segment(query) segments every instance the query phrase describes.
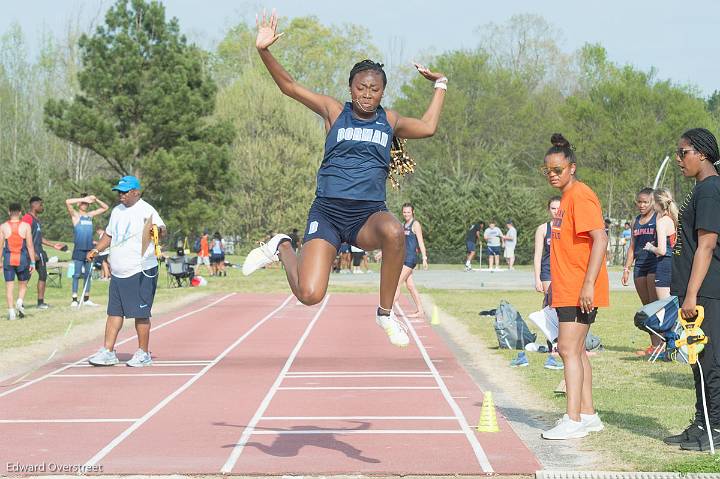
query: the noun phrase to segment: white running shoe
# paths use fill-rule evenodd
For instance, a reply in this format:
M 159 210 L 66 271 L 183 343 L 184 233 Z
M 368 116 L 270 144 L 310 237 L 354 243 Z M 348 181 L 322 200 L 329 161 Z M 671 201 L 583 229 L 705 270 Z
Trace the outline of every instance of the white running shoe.
M 581 414 L 581 420 L 585 428 L 589 432 L 598 432 L 604 430 L 604 425 L 601 420 L 598 414 L 596 413 L 592 415 Z
M 274 262 L 279 261 L 277 253 L 279 244 L 282 239 L 290 239 L 290 237 L 284 234 L 277 234 L 267 242 L 269 243 L 262 243 L 257 247 L 250 251 L 243 264 L 242 270 L 244 275 L 247 276 L 259 269 Z
M 11 308 L 9 309 L 8 310 L 8 320 L 13 321 L 17 319 L 15 309 Z
M 71 308 L 77 308 L 79 307 L 79 303 L 77 299 L 75 298 L 74 297 L 70 305 Z
M 103 347 L 99 351 L 89 358 L 88 357 L 88 361 L 91 365 L 96 366 L 112 366 L 119 363 L 119 361 L 115 353 L 115 351 L 111 351 Z
M 94 307 L 99 306 L 99 304 L 93 302 L 89 299 L 82 302 L 84 303 L 81 303 L 85 306 Z
M 133 356 L 126 364 L 129 367 L 144 367 L 151 366 L 153 362 L 149 353 L 146 352 L 141 349 L 138 349 Z
M 550 440 L 563 440 L 579 438 L 587 436 L 588 432 L 584 425 L 583 421 L 573 421 L 566 413 L 561 419 L 557 421 L 556 426 L 542 433 L 542 438 Z
M 399 320 L 397 318 L 393 310 L 389 316 L 376 315 L 376 323 L 385 330 L 392 344 L 399 347 L 407 347 L 410 341 L 405 325 Z
M 23 301 L 22 299 L 18 298 L 16 302 L 16 307 L 18 314 L 19 318 L 24 318 L 25 316 L 25 311 Z

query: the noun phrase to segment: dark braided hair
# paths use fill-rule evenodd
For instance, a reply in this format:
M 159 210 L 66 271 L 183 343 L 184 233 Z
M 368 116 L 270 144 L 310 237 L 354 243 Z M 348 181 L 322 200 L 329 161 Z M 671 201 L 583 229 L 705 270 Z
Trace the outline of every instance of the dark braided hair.
M 371 70 L 378 73 L 382 76 L 383 82 L 383 87 L 387 86 L 387 78 L 385 73 L 383 69 L 384 65 L 380 63 L 373 62 L 372 60 L 366 59 L 362 61 L 355 64 L 351 70 L 349 77 L 349 84 L 350 86 L 355 75 L 363 71 Z
M 714 165 L 716 170 L 720 173 L 720 153 L 717 141 L 714 135 L 708 130 L 704 128 L 694 128 L 685 132 L 681 137 L 689 142 L 693 148 L 703 155 Z
M 556 154 L 561 154 L 571 163 L 577 163 L 576 158 L 574 153 L 574 149 L 568 140 L 564 138 L 563 134 L 558 133 L 554 133 L 551 137 L 551 144 L 553 145 L 547 152 L 545 156 Z

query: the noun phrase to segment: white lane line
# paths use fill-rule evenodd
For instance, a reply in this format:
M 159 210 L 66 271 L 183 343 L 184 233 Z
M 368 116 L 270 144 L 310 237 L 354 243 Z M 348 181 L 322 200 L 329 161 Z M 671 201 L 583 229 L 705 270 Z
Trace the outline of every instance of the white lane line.
M 287 379 L 304 378 L 433 378 L 432 374 L 428 373 L 421 375 L 396 375 L 378 374 L 374 374 L 340 375 L 302 375 L 288 376 Z
M 176 363 L 172 364 L 156 363 L 158 362 L 153 361 L 153 367 L 174 367 L 178 368 L 187 367 L 201 367 L 205 366 L 210 363 L 186 363 L 180 364 Z M 69 367 L 72 368 L 94 368 L 94 366 L 87 364 L 76 364 Z
M 209 364 L 212 360 L 153 360 L 153 365 L 167 364 L 169 365 L 174 364 L 182 365 L 189 364 L 195 365 L 198 364 Z M 78 365 L 75 363 L 61 363 L 64 365 L 70 365 L 76 367 L 90 367 L 89 364 L 82 365 Z
M 419 387 L 409 386 L 340 386 L 336 387 L 332 386 L 327 387 L 319 386 L 308 386 L 306 387 L 278 387 L 277 390 L 437 390 L 441 388 L 437 386 Z
M 408 430 L 347 430 L 343 429 L 331 430 L 320 430 L 311 429 L 307 430 L 264 430 L 251 432 L 254 435 L 320 435 L 329 434 L 338 435 L 361 434 L 443 434 L 464 434 L 463 430 L 430 430 L 426 429 Z
M 57 369 L 40 377 L 17 386 L 1 393 L 0 394 L 0 398 L 22 389 L 45 379 L 56 373 L 61 372 L 75 365 L 85 362 L 90 357 L 87 356 L 75 362 Z M 151 328 L 151 333 L 152 332 L 174 323 L 189 316 L 207 309 L 236 294 L 237 293 L 230 293 L 202 307 L 184 314 L 166 322 Z M 138 336 L 135 335 L 116 343 L 116 347 L 134 339 Z
M 128 428 L 116 437 L 93 457 L 85 463 L 85 467 L 91 467 L 95 465 L 114 449 L 119 444 L 142 425 L 170 402 L 193 384 L 215 365 L 219 362 L 256 330 L 268 320 L 284 308 L 294 295 L 289 295 L 279 306 L 260 320 L 251 328 L 221 353 L 209 364 L 199 372 L 172 393 L 167 396 L 143 416 L 136 421 Z
M 70 378 L 103 377 L 148 377 L 189 376 L 194 376 L 198 373 L 128 373 L 106 374 L 91 374 L 55 374 L 50 377 L 55 378 Z
M 238 460 L 243 451 L 255 428 L 265 412 L 283 380 L 312 329 L 322 314 L 330 299 L 330 295 L 327 295 L 315 315 L 298 341 L 272 385 L 254 415 L 245 428 L 240 438 L 231 452 L 227 460 L 221 469 L 221 473 L 226 474 L 230 473 Z
M 286 375 L 288 376 L 293 376 L 301 374 L 303 375 L 307 374 L 328 375 L 337 374 L 341 375 L 348 374 L 433 374 L 428 371 L 288 371 Z
M 475 454 L 477 461 L 485 473 L 490 473 L 494 472 L 487 456 L 474 433 L 470 427 L 462 411 L 452 396 L 447 387 L 429 356 L 417 333 L 400 306 L 397 307 L 414 339 L 425 362 L 435 377 L 435 379 L 440 388 L 445 399 L 450 406 L 455 415 Z
M 51 423 L 114 423 L 133 422 L 138 419 L 22 419 L 6 420 L 0 419 L 0 424 L 18 424 Z
M 456 416 L 266 416 L 261 419 L 262 421 L 281 420 L 293 421 L 316 420 L 456 420 Z

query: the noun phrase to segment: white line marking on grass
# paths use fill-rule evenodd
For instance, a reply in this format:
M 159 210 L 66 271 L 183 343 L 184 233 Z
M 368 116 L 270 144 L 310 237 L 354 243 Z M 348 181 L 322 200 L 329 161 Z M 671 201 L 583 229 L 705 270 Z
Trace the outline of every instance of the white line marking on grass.
M 458 419 L 454 416 L 273 416 L 275 417 L 266 416 L 261 419 L 262 421 L 283 420 L 293 421 L 316 420 L 456 420 Z
M 98 377 L 163 377 L 186 376 L 194 376 L 198 373 L 128 373 L 106 374 L 91 374 L 55 374 L 50 377 L 55 378 L 75 378 Z
M 435 377 L 436 381 L 440 388 L 445 399 L 450 406 L 454 413 L 475 454 L 477 460 L 484 472 L 489 473 L 494 472 L 488 458 L 474 433 L 470 427 L 462 411 L 453 398 L 447 387 L 436 368 L 429 356 L 423 344 L 419 338 L 414 328 L 405 315 L 401 307 L 398 305 L 398 310 L 406 323 L 410 332 L 416 341 L 419 350 L 425 362 Z
M 5 396 L 43 380 L 57 373 L 86 361 L 90 357 L 87 356 L 75 362 L 57 369 L 40 377 L 17 386 L 1 393 L 0 394 L 0 398 Z M 236 294 L 237 293 L 230 293 L 202 307 L 184 314 L 150 329 L 152 332 L 174 323 L 191 315 L 205 310 Z M 118 346 L 135 339 L 138 335 L 135 335 L 121 341 L 116 344 Z
M 336 386 L 338 387 L 330 386 L 327 387 L 323 386 L 311 386 L 309 387 L 278 387 L 277 390 L 437 390 L 442 388 L 435 386 L 421 387 L 409 386 Z
M 404 430 L 366 430 L 338 429 L 334 430 L 311 429 L 307 430 L 264 430 L 252 432 L 252 435 L 319 435 L 334 434 L 338 435 L 361 434 L 464 434 L 463 430 L 434 430 L 430 429 Z
M 170 402 L 193 384 L 215 365 L 219 362 L 263 324 L 284 308 L 293 296 L 289 295 L 282 303 L 282 304 L 265 316 L 221 353 L 208 365 L 172 393 L 167 396 L 143 416 L 136 421 L 128 428 L 120 434 L 94 456 L 84 464 L 88 468 L 95 465 L 111 452 L 114 448 Z
M 270 403 L 304 343 L 313 327 L 323 312 L 329 301 L 331 295 L 327 295 L 315 315 L 298 341 L 288 358 L 285 364 L 272 385 L 252 418 L 249 422 L 227 460 L 221 469 L 221 473 L 226 474 L 230 473 L 238 460 L 258 423 L 269 406 Z
M 423 375 L 432 374 L 431 372 L 426 370 L 427 371 L 297 371 L 285 373 L 288 377 L 296 375 L 344 375 L 367 374 L 384 374 L 388 375 L 403 374 L 419 374 Z
M 14 420 L 0 420 L 0 424 L 22 424 L 29 423 L 27 424 L 42 423 L 114 423 L 133 422 L 138 419 L 16 419 Z

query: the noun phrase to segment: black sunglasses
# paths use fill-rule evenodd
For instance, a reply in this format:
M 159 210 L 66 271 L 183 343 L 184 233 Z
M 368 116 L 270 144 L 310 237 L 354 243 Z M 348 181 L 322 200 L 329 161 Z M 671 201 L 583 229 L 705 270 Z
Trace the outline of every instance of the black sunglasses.
M 693 148 L 688 148 L 684 149 L 682 148 L 678 148 L 676 151 L 676 155 L 681 159 L 683 159 L 686 153 L 690 151 L 698 151 Z

